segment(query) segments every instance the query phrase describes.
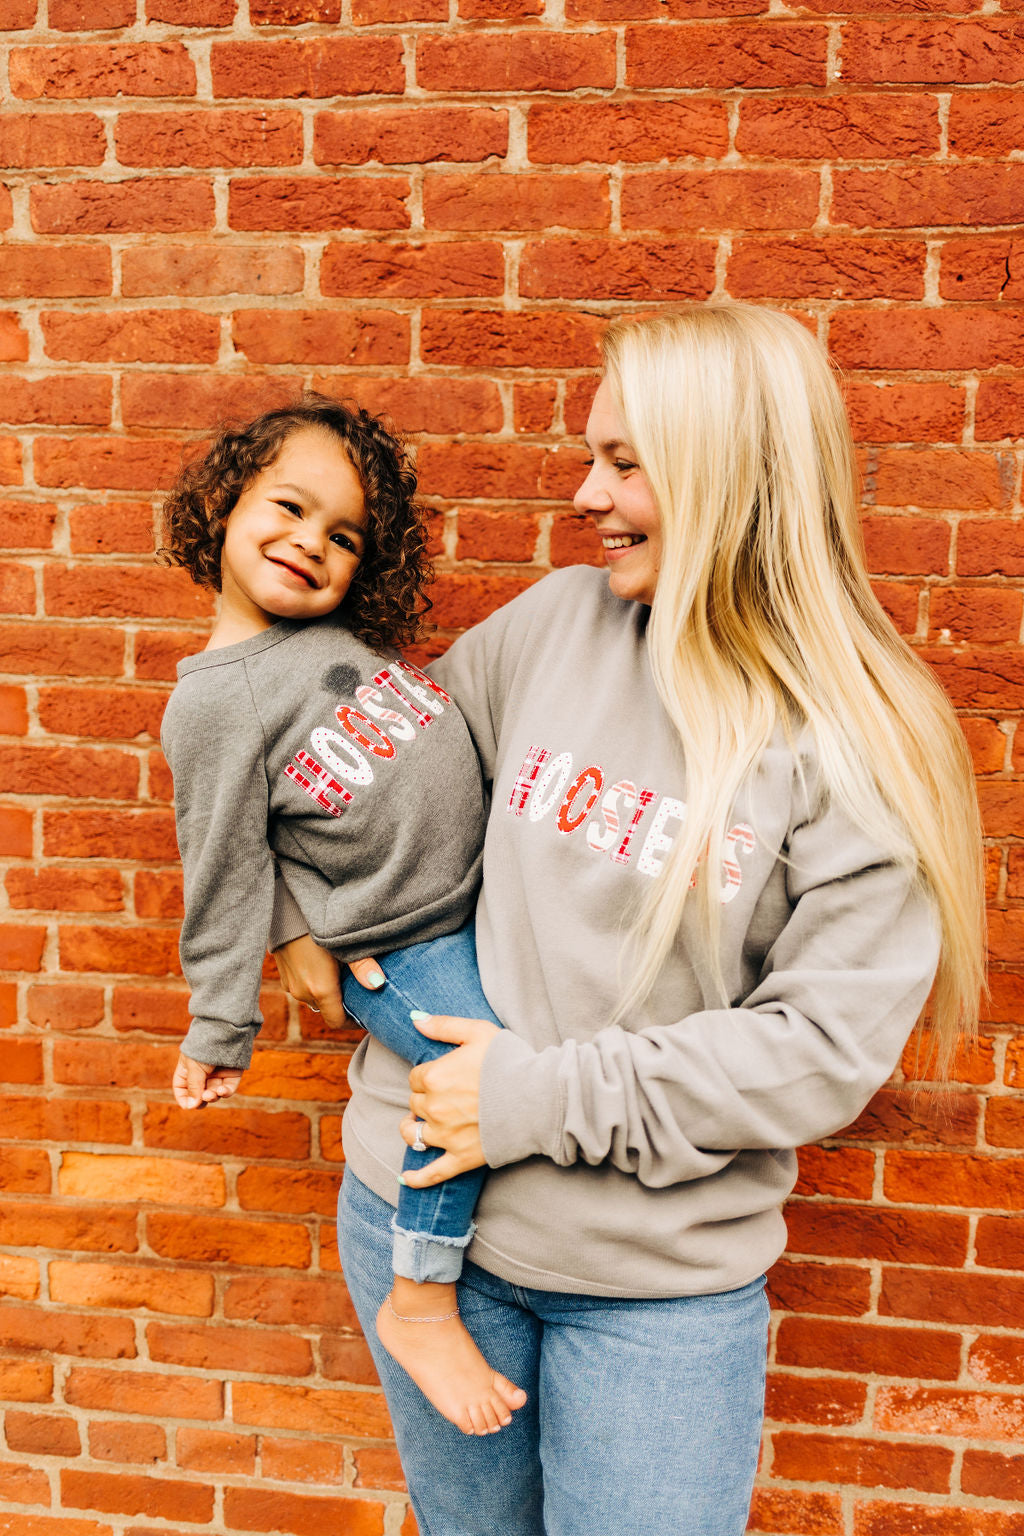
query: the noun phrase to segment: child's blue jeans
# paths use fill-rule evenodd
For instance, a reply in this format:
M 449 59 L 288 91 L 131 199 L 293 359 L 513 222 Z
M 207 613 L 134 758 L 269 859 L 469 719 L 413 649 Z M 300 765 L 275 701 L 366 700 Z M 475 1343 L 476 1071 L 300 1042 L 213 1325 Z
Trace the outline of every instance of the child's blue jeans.
M 473 919 L 456 932 L 377 957 L 387 983 L 377 990 L 364 989 L 348 971 L 341 987 L 346 1010 L 377 1040 L 413 1065 L 439 1058 L 454 1047 L 422 1035 L 410 1018 L 411 1011 L 488 1020 L 500 1026 L 482 991 L 477 965 Z M 453 1282 L 460 1276 L 464 1251 L 474 1232 L 472 1217 L 486 1171 L 480 1167 L 423 1190 L 400 1185 L 397 1210 L 393 1223 L 394 1240 L 393 1273 L 416 1281 Z M 415 1153 L 410 1147 L 404 1156 L 403 1171 L 422 1169 L 442 1154 L 438 1147 Z

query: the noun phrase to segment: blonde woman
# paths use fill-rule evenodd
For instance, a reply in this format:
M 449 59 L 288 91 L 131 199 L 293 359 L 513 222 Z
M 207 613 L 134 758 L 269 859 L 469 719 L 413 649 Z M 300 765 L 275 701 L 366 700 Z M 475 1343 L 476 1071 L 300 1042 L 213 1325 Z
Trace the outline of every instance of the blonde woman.
M 339 1225 L 345 1276 L 381 1372 L 422 1536 L 740 1536 L 746 1523 L 762 1418 L 767 1316 L 762 1277 L 786 1241 L 780 1206 L 795 1182 L 795 1148 L 845 1127 L 890 1074 L 934 984 L 933 1031 L 944 1059 L 975 1018 L 982 972 L 981 842 L 969 762 L 949 704 L 882 614 L 863 570 L 850 433 L 825 353 L 801 325 L 781 315 L 737 303 L 612 324 L 605 341 L 606 369 L 586 431 L 593 464 L 574 501 L 602 539 L 608 573 L 580 567 L 552 574 L 457 642 L 433 671 L 464 711 L 493 791 L 476 928 L 481 980 L 504 1030 L 479 1020 L 432 1018 L 420 1028 L 458 1048 L 413 1072 L 371 1039 L 353 1059 Z M 487 1164 L 476 1234 L 459 1287 L 460 1313 L 489 1362 L 528 1392 L 528 1402 L 497 1435 L 467 1438 L 435 1412 L 373 1338 L 373 1319 L 391 1283 L 389 1225 L 404 1148 L 394 1129 L 398 1105 L 410 1106 L 401 1135 L 446 1151 L 415 1179 L 425 1184 Z M 299 938 L 279 955 L 291 990 L 338 1018 L 334 963 Z

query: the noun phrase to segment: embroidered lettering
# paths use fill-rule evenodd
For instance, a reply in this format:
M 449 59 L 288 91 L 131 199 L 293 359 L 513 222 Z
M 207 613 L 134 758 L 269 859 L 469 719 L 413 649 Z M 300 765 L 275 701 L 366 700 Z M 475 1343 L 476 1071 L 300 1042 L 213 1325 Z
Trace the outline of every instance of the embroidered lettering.
M 653 877 L 659 873 L 663 865 L 663 860 L 659 855 L 671 848 L 674 839 L 664 835 L 665 824 L 669 819 L 683 820 L 686 814 L 686 803 L 665 795 L 657 808 L 638 857 L 637 866 L 641 873 Z
M 354 745 L 337 732 L 324 727 L 316 727 L 311 734 L 311 743 L 315 751 L 338 777 L 350 784 L 365 785 L 373 782 L 373 771 L 368 761 Z M 344 759 L 339 753 L 345 754 Z
M 736 824 L 727 831 L 724 843 L 725 850 L 722 862 L 723 884 L 721 892 L 721 900 L 724 905 L 734 899 L 742 883 L 742 871 L 738 862 L 738 855 L 748 856 L 754 851 L 756 839 L 752 828 L 746 824 Z
M 404 707 L 411 711 L 419 726 L 423 729 L 432 722 L 433 716 L 418 709 L 400 690 L 391 672 L 385 668 L 373 677 L 372 681 L 375 685 L 387 688 Z
M 602 771 L 597 766 L 588 766 L 579 774 L 570 787 L 559 809 L 556 823 L 559 831 L 565 834 L 572 833 L 586 820 L 600 795 L 604 780 Z M 573 814 L 573 804 L 582 793 L 587 784 L 591 785 L 581 809 Z
M 394 744 L 384 732 L 364 715 L 348 706 L 342 706 L 337 709 L 336 716 L 343 730 L 353 737 L 359 745 L 376 756 L 387 759 L 395 756 L 396 749 Z
M 344 806 L 353 800 L 353 795 L 304 750 L 295 753 L 294 762 L 285 765 L 284 773 L 313 798 L 316 804 L 334 817 L 339 817 L 343 814 Z M 335 804 L 327 795 L 335 795 L 342 804 Z
M 517 816 L 521 816 L 535 784 L 540 769 L 552 754 L 546 749 L 539 746 L 531 746 L 528 751 L 514 783 L 507 806 L 508 811 Z
M 533 793 L 529 808 L 529 817 L 531 821 L 538 822 L 551 811 L 561 798 L 572 772 L 572 755 L 566 751 L 555 756 L 545 769 L 540 778 Z
M 635 808 L 629 825 L 619 847 L 612 855 L 613 861 L 624 864 L 628 862 L 631 855 L 631 844 L 635 833 L 648 807 L 657 797 L 658 792 L 645 788 L 635 792 Z
M 397 741 L 409 741 L 415 739 L 416 731 L 411 721 L 394 710 L 383 705 L 383 695 L 379 690 L 364 684 L 355 689 L 356 696 L 366 713 L 387 726 L 389 735 Z

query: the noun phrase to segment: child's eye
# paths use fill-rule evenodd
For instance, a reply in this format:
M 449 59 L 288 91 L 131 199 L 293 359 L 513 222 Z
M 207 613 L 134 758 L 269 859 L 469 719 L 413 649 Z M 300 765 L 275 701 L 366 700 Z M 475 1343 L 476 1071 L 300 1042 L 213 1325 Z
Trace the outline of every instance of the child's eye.
M 276 504 L 295 516 L 302 517 L 302 508 L 296 503 L 285 500 L 278 500 Z
M 331 536 L 331 542 L 339 547 L 357 555 L 359 554 L 358 548 L 350 537 L 343 533 L 337 533 Z
M 613 461 L 615 469 L 622 474 L 638 468 L 634 462 L 618 459 Z

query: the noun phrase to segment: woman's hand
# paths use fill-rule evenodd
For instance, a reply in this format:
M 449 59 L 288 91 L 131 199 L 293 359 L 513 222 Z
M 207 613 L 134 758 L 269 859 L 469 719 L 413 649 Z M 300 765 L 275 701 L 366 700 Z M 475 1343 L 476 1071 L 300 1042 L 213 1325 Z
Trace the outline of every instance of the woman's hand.
M 457 1048 L 437 1060 L 414 1067 L 410 1074 L 410 1116 L 403 1120 L 400 1129 L 405 1141 L 411 1146 L 420 1134 L 427 1145 L 445 1148 L 444 1155 L 422 1170 L 403 1175 L 408 1187 L 421 1188 L 437 1184 L 460 1173 L 485 1164 L 479 1125 L 479 1086 L 484 1057 L 498 1027 L 489 1021 L 443 1016 L 415 1020 L 418 1029 L 429 1038 L 454 1044 Z
M 320 1014 L 330 1027 L 343 1028 L 350 1023 L 342 1002 L 339 964 L 330 953 L 317 945 L 308 933 L 283 945 L 273 952 L 283 987 L 288 993 Z M 350 963 L 350 968 L 357 981 L 365 987 L 374 990 L 383 984 L 385 979 L 377 962 L 370 957 Z
M 204 1108 L 207 1104 L 233 1095 L 238 1087 L 243 1074 L 241 1069 L 202 1064 L 180 1053 L 172 1079 L 172 1090 L 177 1104 L 184 1109 Z

